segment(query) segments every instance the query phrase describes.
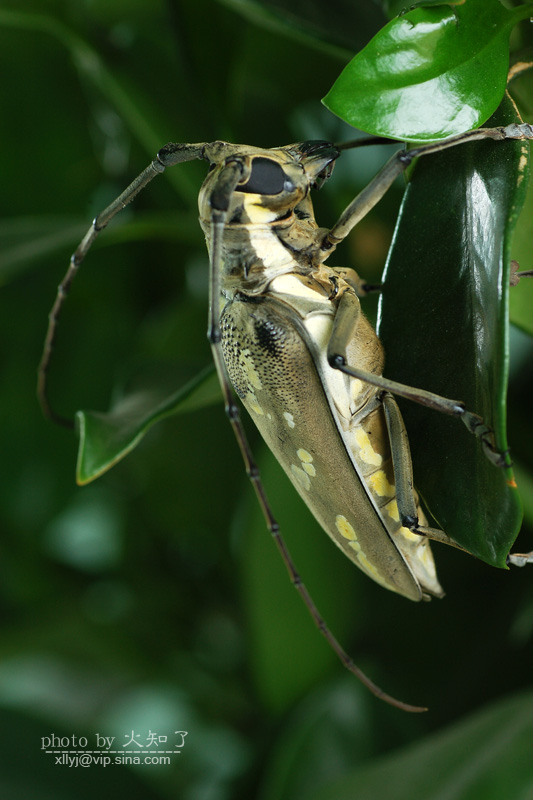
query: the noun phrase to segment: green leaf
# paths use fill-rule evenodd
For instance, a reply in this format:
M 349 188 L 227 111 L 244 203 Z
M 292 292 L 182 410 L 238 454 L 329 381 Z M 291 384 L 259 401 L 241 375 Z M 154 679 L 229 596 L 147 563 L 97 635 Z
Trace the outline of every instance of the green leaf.
M 385 374 L 395 380 L 465 402 L 468 409 L 481 415 L 494 430 L 498 450 L 506 451 L 506 394 L 508 370 L 508 308 L 511 234 L 526 191 L 529 147 L 522 142 L 479 142 L 454 148 L 419 161 L 406 191 L 384 277 L 379 333 L 387 354 Z M 496 467 L 484 456 L 478 440 L 458 421 L 408 402 L 401 405 L 411 442 L 416 487 L 438 524 L 462 546 L 488 563 L 504 568 L 506 556 L 521 526 L 521 507 L 511 471 Z M 518 118 L 508 98 L 490 121 L 493 126 L 510 123 Z
M 378 797 L 385 797 L 389 800 L 411 800 L 416 797 L 431 800 L 450 798 L 457 800 L 500 800 L 504 798 L 530 798 L 533 792 L 533 781 L 531 769 L 531 742 L 533 735 L 533 693 L 523 693 L 492 706 L 436 735 L 423 738 L 420 743 L 356 769 L 338 781 L 312 795 L 312 800 L 372 800 Z
M 418 8 L 390 21 L 345 68 L 323 101 L 327 108 L 353 126 L 373 134 L 414 142 L 437 140 L 480 126 L 496 109 L 505 91 L 509 61 L 509 36 L 514 23 L 533 14 L 533 5 L 521 6 L 512 10 L 505 9 L 498 0 L 469 0 L 461 5 Z
M 177 392 L 169 397 L 164 397 L 162 391 L 155 389 L 148 389 L 129 394 L 119 400 L 109 413 L 86 411 L 77 411 L 76 418 L 80 441 L 77 464 L 77 484 L 84 485 L 94 480 L 117 463 L 136 447 L 147 432 L 156 422 L 175 414 L 182 413 L 207 406 L 219 401 L 221 396 L 220 389 L 213 367 L 209 366 Z
M 524 331 L 533 336 L 533 277 L 522 277 L 517 285 L 511 287 L 510 294 L 510 321 Z M 533 182 L 530 183 L 523 210 L 513 241 L 512 258 L 517 260 L 519 264 L 519 270 L 533 270 L 533 259 L 531 245 L 531 219 L 533 219 Z
M 353 50 L 364 46 L 366 42 L 386 21 L 385 15 L 375 3 L 355 4 L 350 0 L 331 0 L 327 4 L 317 3 L 310 3 L 306 0 L 218 0 L 224 5 L 239 13 L 254 24 L 292 38 L 338 59 L 348 59 Z

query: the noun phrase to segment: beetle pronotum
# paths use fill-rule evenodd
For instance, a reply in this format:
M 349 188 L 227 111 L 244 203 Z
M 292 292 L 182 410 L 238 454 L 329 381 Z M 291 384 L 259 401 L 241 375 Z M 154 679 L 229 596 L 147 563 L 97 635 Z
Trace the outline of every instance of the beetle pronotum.
M 443 531 L 428 527 L 415 494 L 407 435 L 393 393 L 461 419 L 496 465 L 507 466 L 509 457 L 496 451 L 490 428 L 461 402 L 388 380 L 382 376 L 383 355 L 380 341 L 360 310 L 359 298 L 368 288 L 353 270 L 327 267 L 323 264 L 354 226 L 376 204 L 413 159 L 476 140 L 533 139 L 533 125 L 515 124 L 504 127 L 471 131 L 437 143 L 397 152 L 353 201 L 330 230 L 317 227 L 309 191 L 328 177 L 341 150 L 352 146 L 312 140 L 269 150 L 224 142 L 167 145 L 126 190 L 97 217 L 73 255 L 52 309 L 38 379 L 38 394 L 45 414 L 60 424 L 73 425 L 51 409 L 47 397 L 47 376 L 60 310 L 76 272 L 100 230 L 156 176 L 170 166 L 195 159 L 206 159 L 211 166 L 199 194 L 200 219 L 210 255 L 210 293 L 208 335 L 228 415 L 268 527 L 294 583 L 316 624 L 340 659 L 376 696 L 404 710 L 423 711 L 388 696 L 359 669 L 330 632 L 298 574 L 272 512 L 240 419 L 233 391 L 240 397 L 273 453 L 320 524 L 351 561 L 382 586 L 417 601 L 442 594 L 428 540 L 432 539 L 457 546 Z M 525 563 L 529 556 L 514 556 L 514 563 Z

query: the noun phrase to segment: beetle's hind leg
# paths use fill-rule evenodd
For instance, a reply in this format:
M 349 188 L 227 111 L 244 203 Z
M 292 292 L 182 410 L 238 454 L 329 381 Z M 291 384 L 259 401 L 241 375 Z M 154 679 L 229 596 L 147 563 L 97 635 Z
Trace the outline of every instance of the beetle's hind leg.
M 407 434 L 400 411 L 393 396 L 388 392 L 383 394 L 381 399 L 387 428 L 395 478 L 395 487 L 399 516 L 402 524 L 412 532 L 438 542 L 452 546 L 465 552 L 469 552 L 440 529 L 419 525 L 417 505 L 414 488 L 411 455 Z M 528 553 L 512 553 L 507 556 L 507 565 L 522 567 L 533 563 L 533 552 Z
M 340 298 L 328 347 L 327 355 L 330 366 L 350 376 L 364 381 L 385 391 L 405 398 L 446 414 L 460 418 L 470 432 L 478 438 L 488 459 L 497 466 L 507 468 L 512 466 L 508 452 L 500 452 L 496 447 L 492 430 L 479 415 L 467 410 L 463 402 L 443 397 L 431 392 L 396 382 L 347 363 L 346 353 L 348 344 L 356 333 L 361 312 L 358 300 L 350 291 L 346 291 Z
M 383 394 L 381 400 L 385 417 L 394 472 L 396 497 L 401 524 L 412 532 L 442 543 L 464 550 L 461 546 L 448 536 L 444 531 L 419 524 L 418 510 L 414 487 L 411 455 L 407 432 L 398 406 L 393 396 L 388 392 Z

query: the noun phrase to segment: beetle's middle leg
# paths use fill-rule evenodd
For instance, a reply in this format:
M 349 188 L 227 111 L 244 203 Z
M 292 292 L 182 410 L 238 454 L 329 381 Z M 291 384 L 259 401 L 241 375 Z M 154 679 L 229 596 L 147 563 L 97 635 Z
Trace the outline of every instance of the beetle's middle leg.
M 461 419 L 469 431 L 479 438 L 485 453 L 491 462 L 500 467 L 510 467 L 511 463 L 508 452 L 501 453 L 496 447 L 492 430 L 479 415 L 467 410 L 463 402 L 444 397 L 428 391 L 406 385 L 383 377 L 347 363 L 346 351 L 348 344 L 356 333 L 361 313 L 359 301 L 354 293 L 347 291 L 340 298 L 328 346 L 327 355 L 329 365 L 352 377 L 360 379 L 385 391 L 408 399 L 427 407 Z

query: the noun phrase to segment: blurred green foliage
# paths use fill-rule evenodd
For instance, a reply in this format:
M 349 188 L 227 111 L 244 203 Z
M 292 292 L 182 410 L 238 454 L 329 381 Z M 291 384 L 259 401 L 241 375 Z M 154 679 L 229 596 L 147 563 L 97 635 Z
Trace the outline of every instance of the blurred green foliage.
M 403 700 L 429 704 L 431 712 L 415 718 L 380 704 L 344 672 L 310 622 L 265 531 L 222 408 L 215 406 L 172 418 L 154 428 L 135 452 L 96 484 L 80 489 L 74 483 L 76 438 L 45 423 L 35 401 L 35 375 L 50 306 L 70 255 L 93 215 L 118 194 L 166 141 L 226 140 L 271 146 L 307 138 L 347 139 L 353 134 L 318 103 L 347 61 L 387 20 L 386 2 L 293 4 L 200 0 L 3 0 L 0 15 L 2 176 L 0 252 L 3 396 L 0 570 L 0 788 L 3 798 L 109 796 L 118 780 L 126 797 L 202 800 L 340 797 L 337 782 L 364 778 L 368 797 L 384 793 L 371 776 L 386 755 L 392 781 L 409 785 L 421 764 L 438 789 L 460 786 L 454 797 L 527 797 L 533 772 L 527 750 L 492 747 L 494 771 L 514 766 L 512 792 L 487 795 L 484 781 L 455 782 L 457 759 L 439 760 L 441 736 L 468 756 L 469 730 L 494 743 L 531 738 L 517 709 L 530 709 L 530 694 L 500 700 L 531 685 L 533 599 L 531 572 L 494 570 L 458 552 L 435 548 L 446 599 L 416 606 L 382 590 L 349 565 L 309 517 L 253 434 L 269 493 L 299 570 L 334 631 L 372 677 Z M 205 170 L 201 164 L 187 164 L 155 182 L 98 242 L 77 281 L 63 315 L 51 376 L 52 397 L 59 410 L 70 414 L 80 407 L 109 408 L 112 388 L 150 373 L 174 392 L 211 361 L 206 337 L 206 254 L 196 216 L 196 195 Z M 73 770 L 55 764 L 41 749 L 41 736 L 112 734 L 122 743 L 133 729 L 140 737 L 189 730 L 183 752 L 170 766 Z M 531 340 L 513 332 L 509 433 L 530 525 L 532 517 Z M 401 194 L 400 185 L 362 222 L 336 260 L 377 281 L 383 265 Z M 384 161 L 383 148 L 347 155 L 316 201 L 318 221 L 329 225 Z M 531 226 L 519 228 L 512 254 L 531 269 Z M 516 59 L 531 55 L 531 29 L 524 23 L 512 33 Z M 532 82 L 526 75 L 515 87 L 526 117 L 533 119 Z M 323 44 L 316 37 L 324 18 L 346 20 L 341 36 L 332 23 Z M 525 527 L 519 550 L 531 549 L 531 528 Z M 521 299 L 532 290 L 522 282 L 515 291 Z

